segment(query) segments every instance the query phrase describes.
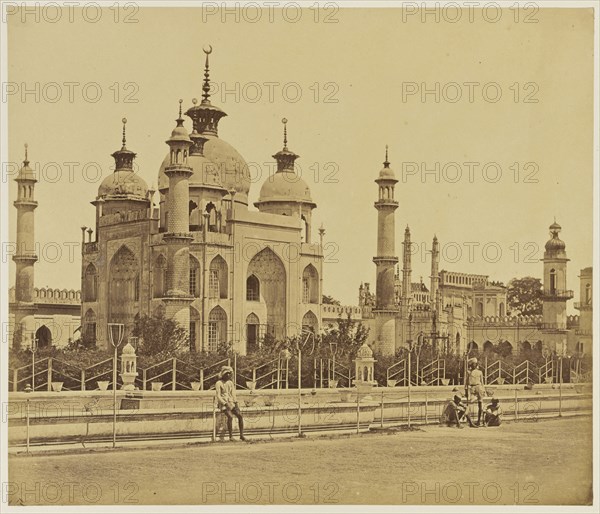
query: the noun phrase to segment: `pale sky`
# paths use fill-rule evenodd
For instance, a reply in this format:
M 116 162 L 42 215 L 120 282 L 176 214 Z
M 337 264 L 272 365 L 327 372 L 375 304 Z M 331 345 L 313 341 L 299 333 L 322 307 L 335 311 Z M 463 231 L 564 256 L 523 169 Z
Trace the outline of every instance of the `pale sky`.
M 483 274 L 505 282 L 516 276 L 542 276 L 543 247 L 554 217 L 562 225 L 569 258 L 568 286 L 578 292 L 578 270 L 592 265 L 593 135 L 593 14 L 591 10 L 541 9 L 536 16 L 538 23 L 515 23 L 512 11 L 503 11 L 502 20 L 492 24 L 476 12 L 472 23 L 465 14 L 459 23 L 412 17 L 403 22 L 401 10 L 362 9 L 321 12 L 317 23 L 314 10 L 303 11 L 300 22 L 285 21 L 278 10 L 271 23 L 266 12 L 260 22 L 251 22 L 257 11 L 242 12 L 237 24 L 232 14 L 223 22 L 220 15 L 204 16 L 200 9 L 140 9 L 133 17 L 135 23 L 114 22 L 115 11 L 104 11 L 99 23 L 87 23 L 77 11 L 71 24 L 66 13 L 57 23 L 9 16 L 8 71 L 13 94 L 9 95 L 9 160 L 22 161 L 24 141 L 29 144 L 29 159 L 44 173 L 36 187 L 36 238 L 41 246 L 35 274 L 36 287 L 80 288 L 80 249 L 70 261 L 68 243 L 80 241 L 80 225 L 94 225 L 95 208 L 89 204 L 114 162 L 109 155 L 120 147 L 122 116 L 128 117 L 128 148 L 138 153 L 139 174 L 150 184 L 156 184 L 159 167 L 167 151 L 166 141 L 174 125 L 180 97 L 188 108 L 193 97 L 201 98 L 205 44 L 212 44 L 211 81 L 238 93 L 211 99 L 229 114 L 221 121 L 219 135 L 235 147 L 249 163 L 259 163 L 264 173 L 251 185 L 250 202 L 256 201 L 272 155 L 282 147 L 281 117 L 288 118 L 289 148 L 302 156 L 297 162 L 318 206 L 313 215 L 315 229 L 323 222 L 330 247 L 324 270 L 324 291 L 346 304 L 356 304 L 359 282 L 371 282 L 374 289 L 377 213 L 372 204 L 377 198 L 376 178 L 388 143 L 390 164 L 397 174 L 396 255 L 401 256 L 403 231 L 407 223 L 420 250 L 413 258 L 413 281 L 428 280 L 430 261 L 423 251 L 436 233 L 442 249 L 440 269 Z M 10 195 L 10 240 L 15 238 L 15 182 L 8 179 Z M 81 170 L 85 163 L 97 163 L 103 175 L 96 181 L 85 181 Z M 415 168 L 446 170 L 437 184 L 433 174 L 402 174 Z M 437 103 L 433 93 L 421 100 L 420 89 L 433 89 L 438 82 L 441 96 Z M 24 87 L 34 91 L 39 82 L 40 98 L 20 96 Z M 70 178 L 68 161 L 80 163 Z M 69 101 L 69 82 L 75 82 L 73 102 Z M 96 103 L 89 101 L 100 88 L 103 97 Z M 467 162 L 479 162 L 470 178 Z M 456 180 L 457 167 L 448 163 L 459 163 L 463 178 Z M 86 168 L 92 180 L 97 172 L 95 165 Z M 10 280 L 14 284 L 14 263 L 10 263 Z M 338 23 L 323 23 L 326 13 Z M 127 93 L 138 103 L 124 102 Z M 57 244 L 63 255 L 55 261 Z M 403 97 L 412 87 L 417 93 Z M 501 99 L 491 102 L 500 89 Z

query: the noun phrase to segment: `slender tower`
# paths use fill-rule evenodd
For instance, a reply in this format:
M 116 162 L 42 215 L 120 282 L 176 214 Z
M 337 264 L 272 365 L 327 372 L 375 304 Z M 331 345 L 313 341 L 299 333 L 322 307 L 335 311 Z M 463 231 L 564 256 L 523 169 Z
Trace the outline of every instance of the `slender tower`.
M 556 351 L 560 355 L 564 355 L 567 350 L 566 302 L 573 297 L 573 292 L 567 289 L 567 283 L 566 279 L 568 258 L 566 252 L 566 245 L 558 236 L 562 227 L 555 221 L 549 227 L 551 238 L 545 245 L 544 259 L 542 259 L 544 271 L 543 286 L 542 334 L 544 338 L 544 342 L 550 350 Z
M 35 336 L 35 324 L 33 316 L 36 310 L 33 299 L 34 275 L 34 265 L 38 258 L 35 252 L 34 223 L 34 212 L 38 205 L 34 198 L 34 191 L 37 180 L 34 171 L 29 167 L 28 152 L 28 145 L 25 143 L 25 156 L 22 167 L 15 180 L 18 185 L 17 200 L 13 203 L 17 210 L 17 221 L 16 250 L 13 260 L 16 265 L 15 303 L 13 309 L 15 317 L 14 322 L 15 329 L 13 343 L 17 347 L 30 347 Z
M 376 304 L 373 312 L 375 320 L 375 343 L 383 353 L 394 353 L 396 338 L 395 319 L 398 312 L 395 302 L 394 286 L 395 278 L 394 271 L 399 258 L 395 255 L 395 212 L 398 207 L 398 203 L 394 198 L 394 190 L 397 180 L 388 160 L 388 149 L 386 145 L 386 155 L 384 165 L 375 181 L 378 186 L 379 196 L 374 205 L 378 212 L 378 223 L 377 256 L 372 259 L 376 265 Z
M 166 317 L 175 319 L 184 329 L 189 329 L 189 306 L 193 299 L 189 290 L 189 246 L 192 236 L 189 230 L 189 178 L 193 173 L 193 169 L 188 163 L 189 150 L 193 143 L 184 127 L 181 108 L 182 100 L 179 100 L 179 116 L 170 138 L 166 142 L 170 148 L 170 162 L 165 169 L 165 173 L 169 179 L 168 204 L 168 229 L 163 238 L 167 246 L 167 254 L 166 295 L 163 299 L 166 309 Z
M 438 311 L 440 305 L 439 280 L 439 243 L 436 235 L 434 235 L 432 243 L 431 258 L 430 294 L 430 299 L 432 310 Z
M 403 274 L 402 293 L 403 303 L 408 306 L 409 300 L 412 295 L 411 286 L 411 234 L 408 224 L 404 232 L 403 252 Z

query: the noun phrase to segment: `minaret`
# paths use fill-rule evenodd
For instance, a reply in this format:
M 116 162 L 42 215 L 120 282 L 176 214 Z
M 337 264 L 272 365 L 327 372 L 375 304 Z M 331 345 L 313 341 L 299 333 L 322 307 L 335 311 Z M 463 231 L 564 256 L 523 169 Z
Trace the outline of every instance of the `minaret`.
M 567 289 L 566 275 L 568 259 L 566 253 L 566 245 L 558 236 L 562 227 L 555 221 L 549 227 L 551 238 L 545 245 L 544 257 L 542 260 L 544 269 L 543 288 L 542 332 L 544 336 L 544 342 L 550 349 L 555 351 L 560 355 L 564 355 L 567 349 L 567 336 L 566 323 L 567 319 L 566 308 L 566 302 L 573 297 L 573 292 Z
M 376 292 L 376 310 L 394 310 L 394 269 L 399 260 L 395 253 L 395 212 L 398 207 L 398 203 L 394 198 L 394 188 L 397 180 L 388 160 L 388 149 L 386 145 L 386 157 L 384 163 L 384 167 L 375 181 L 379 188 L 379 198 L 374 205 L 378 212 L 377 256 L 372 259 L 377 267 Z
M 431 258 L 430 294 L 430 299 L 432 310 L 438 311 L 440 302 L 439 287 L 439 243 L 436 235 L 434 235 L 432 243 Z
M 165 169 L 165 173 L 169 179 L 168 204 L 168 231 L 164 234 L 163 239 L 167 245 L 166 295 L 163 299 L 166 308 L 165 312 L 166 317 L 175 319 L 185 329 L 189 329 L 189 305 L 193 299 L 189 290 L 189 246 L 192 236 L 189 230 L 189 178 L 193 173 L 193 169 L 188 163 L 189 150 L 193 143 L 184 127 L 181 108 L 182 100 L 179 100 L 179 116 L 170 138 L 166 142 L 170 148 L 170 163 Z
M 34 191 L 37 180 L 34 171 L 29 167 L 28 152 L 28 145 L 25 143 L 25 156 L 22 167 L 15 180 L 18 185 L 17 200 L 13 203 L 17 210 L 17 220 L 16 251 L 13 257 L 16 267 L 15 304 L 13 310 L 15 317 L 15 325 L 14 342 L 15 346 L 30 347 L 34 336 L 35 326 L 33 315 L 36 310 L 33 297 L 34 277 L 34 265 L 38 258 L 35 252 L 34 223 L 34 212 L 38 205 L 34 198 Z
M 375 343 L 381 353 L 394 354 L 396 347 L 396 331 L 395 318 L 398 312 L 395 302 L 395 267 L 398 262 L 398 258 L 395 254 L 395 212 L 398 207 L 398 203 L 394 198 L 394 190 L 397 180 L 388 160 L 388 149 L 386 145 L 386 155 L 383 168 L 375 181 L 378 185 L 379 197 L 374 205 L 378 212 L 377 256 L 372 259 L 376 266 L 376 304 L 373 312 L 376 324 L 374 333 Z
M 403 281 L 402 290 L 403 304 L 408 305 L 411 294 L 411 237 L 410 230 L 407 224 L 404 235 L 403 250 Z

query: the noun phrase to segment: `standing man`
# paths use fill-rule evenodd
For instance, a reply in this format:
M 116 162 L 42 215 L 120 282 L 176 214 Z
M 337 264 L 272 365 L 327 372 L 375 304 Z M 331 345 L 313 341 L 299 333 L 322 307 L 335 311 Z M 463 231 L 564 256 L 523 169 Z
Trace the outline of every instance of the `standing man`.
M 227 425 L 230 441 L 234 441 L 233 434 L 233 416 L 237 417 L 240 435 L 240 440 L 247 441 L 243 434 L 243 418 L 238 405 L 235 389 L 232 379 L 233 375 L 233 369 L 229 366 L 223 366 L 219 374 L 219 379 L 216 383 L 215 388 L 218 406 L 222 413 L 227 416 Z
M 468 361 L 468 370 L 465 383 L 465 393 L 467 400 L 471 400 L 471 395 L 476 396 L 478 404 L 478 411 L 477 426 L 480 426 L 483 410 L 483 397 L 485 393 L 485 389 L 483 381 L 483 373 L 479 368 L 477 358 L 472 357 Z

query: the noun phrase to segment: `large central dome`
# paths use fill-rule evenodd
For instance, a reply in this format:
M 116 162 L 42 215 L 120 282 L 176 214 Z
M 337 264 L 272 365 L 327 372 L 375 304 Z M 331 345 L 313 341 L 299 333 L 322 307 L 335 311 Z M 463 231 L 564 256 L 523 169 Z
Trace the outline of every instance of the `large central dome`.
M 248 195 L 250 188 L 250 173 L 247 163 L 235 148 L 225 141 L 216 136 L 206 135 L 207 140 L 204 144 L 203 155 L 197 155 L 191 154 L 188 159 L 188 165 L 192 167 L 193 173 L 189 180 L 189 187 L 222 187 L 228 191 L 232 190 L 236 191 L 235 199 L 237 203 L 248 205 Z M 170 157 L 168 153 L 160 166 L 158 181 L 158 190 L 163 191 L 168 189 L 169 181 L 165 173 L 165 167 L 170 163 Z

